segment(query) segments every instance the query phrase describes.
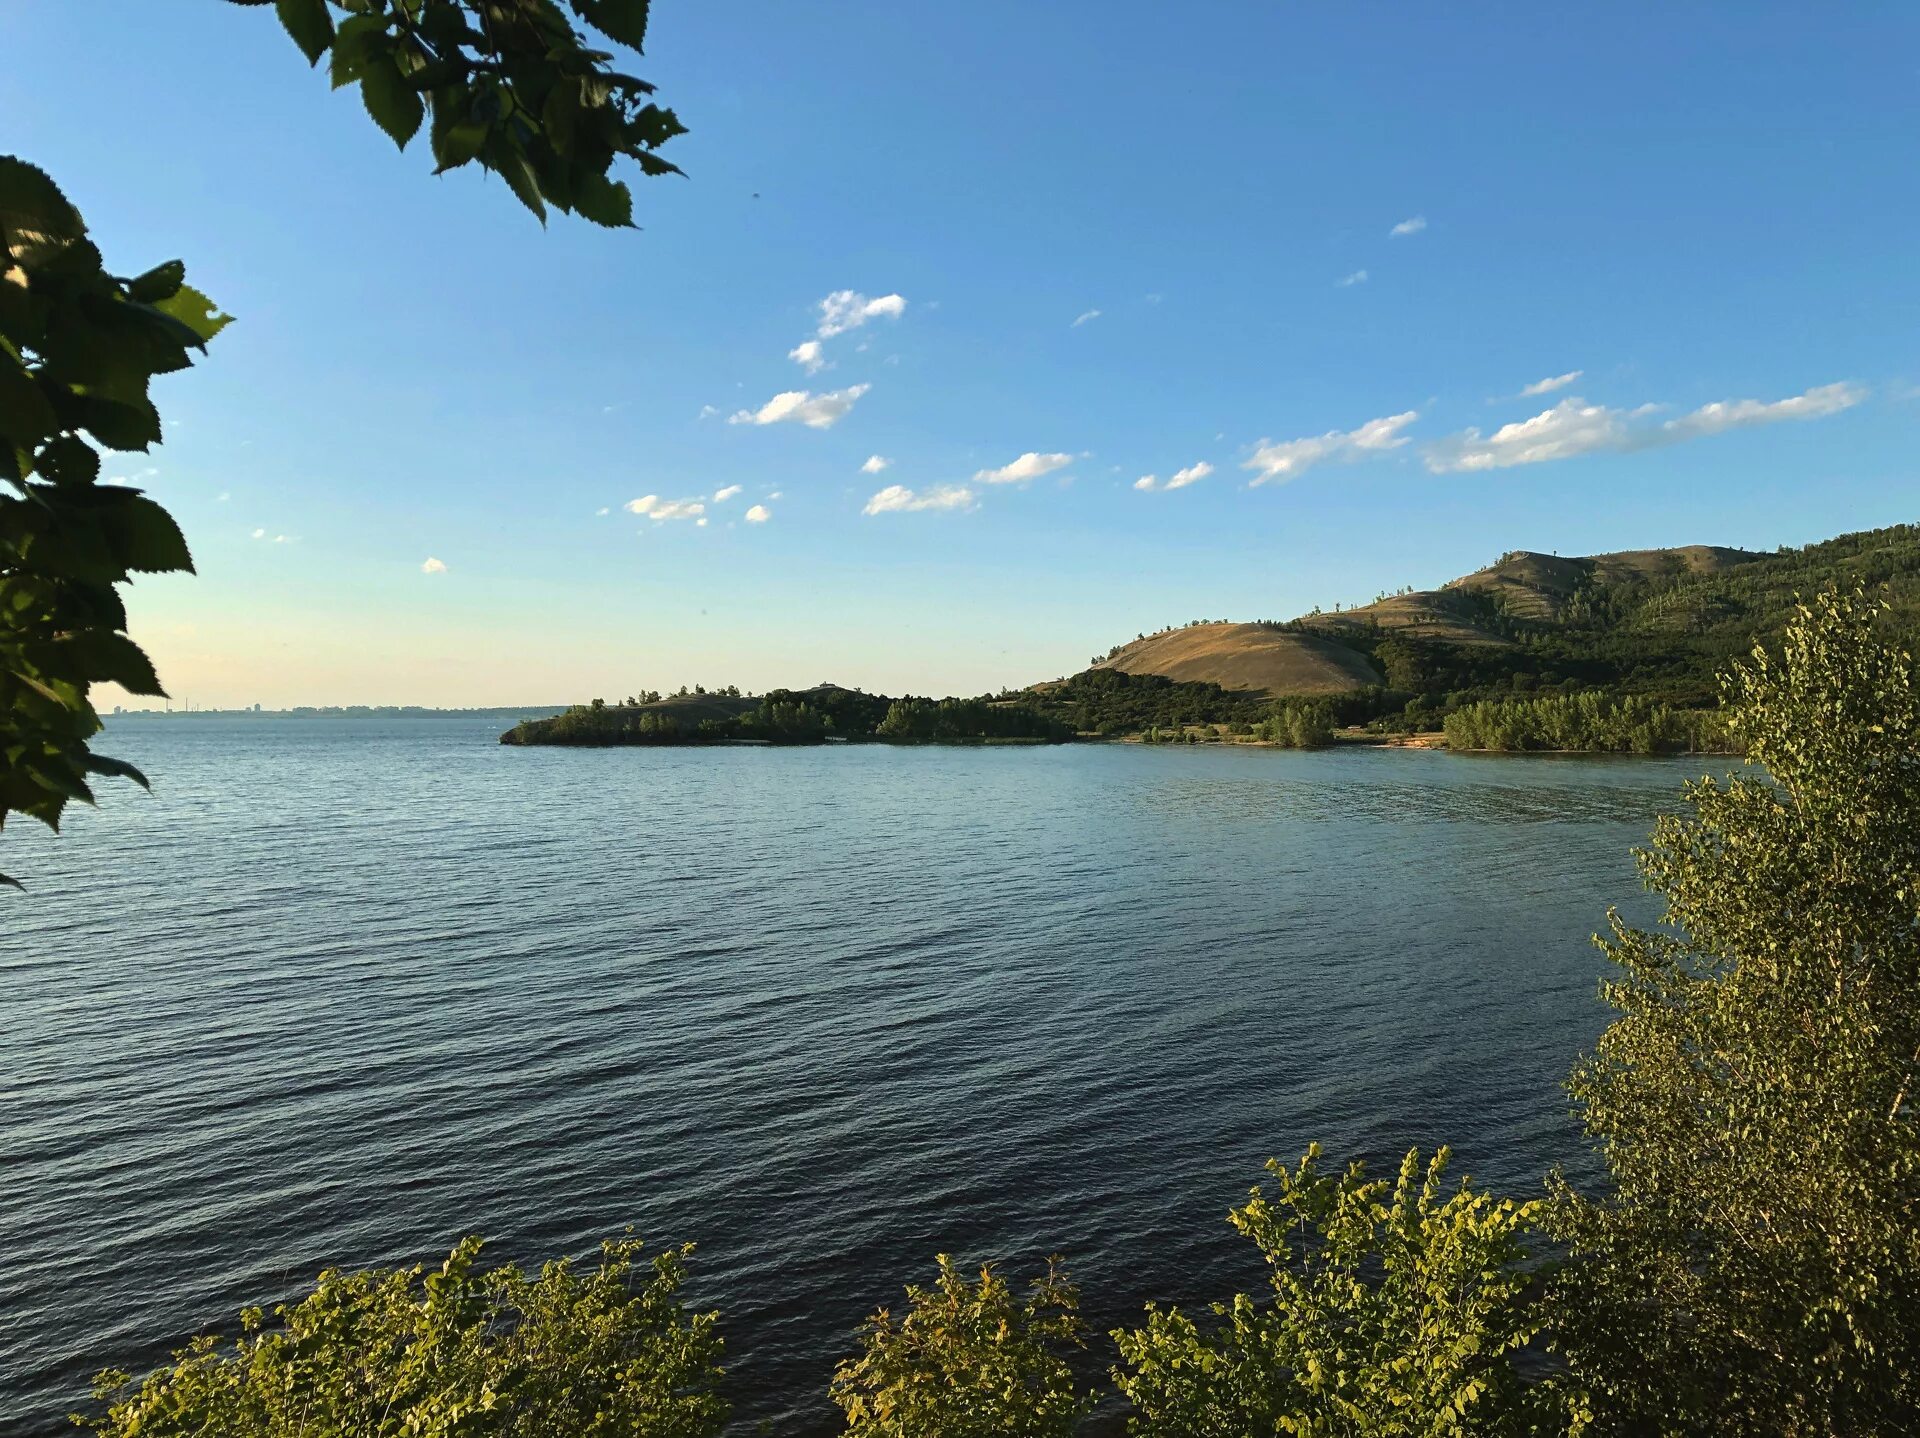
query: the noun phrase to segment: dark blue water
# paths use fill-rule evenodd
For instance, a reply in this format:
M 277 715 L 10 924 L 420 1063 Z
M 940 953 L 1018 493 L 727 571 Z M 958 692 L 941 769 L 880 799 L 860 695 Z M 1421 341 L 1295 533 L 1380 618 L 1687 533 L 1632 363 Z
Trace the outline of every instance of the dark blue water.
M 10 828 L 0 854 L 32 887 L 0 908 L 0 1431 L 55 1429 L 102 1365 L 147 1366 L 195 1332 L 306 1285 L 321 1267 L 430 1259 L 475 1230 L 505 1259 L 587 1250 L 633 1223 L 652 1240 L 698 1242 L 693 1298 L 723 1308 L 738 1411 L 802 1434 L 821 1424 L 827 1375 L 861 1316 L 928 1272 L 935 1251 L 1028 1266 L 1053 1249 L 1067 1254 L 1098 1328 L 1129 1320 L 1147 1298 L 1201 1301 L 1259 1282 L 1258 1257 L 1222 1221 L 1267 1159 L 1321 1140 L 1336 1159 L 1450 1141 L 1465 1172 L 1520 1191 L 1583 1151 L 1556 1084 L 1603 1022 L 1589 937 L 1613 901 L 1644 911 L 1628 853 L 1698 762 L 1487 759 L 1403 751 L 1285 752 L 1227 747 L 887 748 L 572 751 L 499 748 L 496 720 L 200 719 L 125 721 L 106 746 L 154 775 L 154 798 L 122 785 L 57 840 Z

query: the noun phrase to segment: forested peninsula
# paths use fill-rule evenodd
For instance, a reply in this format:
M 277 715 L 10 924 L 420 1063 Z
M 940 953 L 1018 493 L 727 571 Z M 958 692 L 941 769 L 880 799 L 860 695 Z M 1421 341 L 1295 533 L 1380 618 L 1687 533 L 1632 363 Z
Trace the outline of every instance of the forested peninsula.
M 595 700 L 550 718 L 525 721 L 500 737 L 513 745 L 662 745 L 825 742 L 1056 743 L 1078 740 L 1319 746 L 1337 743 L 1418 744 L 1494 752 L 1557 751 L 1659 754 L 1732 748 L 1716 713 L 1716 675 L 1729 660 L 1774 643 L 1793 615 L 1796 599 L 1830 587 L 1867 593 L 1884 606 L 1879 623 L 1904 644 L 1920 636 L 1920 525 L 1897 525 L 1767 554 L 1704 545 L 1569 558 L 1520 550 L 1434 590 L 1403 589 L 1356 608 L 1317 609 L 1292 620 L 1194 620 L 1115 646 L 1078 674 L 975 698 L 888 697 L 828 684 L 749 697 L 732 688 Z

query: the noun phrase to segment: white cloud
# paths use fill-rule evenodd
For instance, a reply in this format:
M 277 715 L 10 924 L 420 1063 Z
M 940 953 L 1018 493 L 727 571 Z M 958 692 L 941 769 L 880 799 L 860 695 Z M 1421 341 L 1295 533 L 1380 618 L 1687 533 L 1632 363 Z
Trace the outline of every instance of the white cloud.
M 1415 235 L 1427 228 L 1428 223 L 1424 216 L 1416 215 L 1400 222 L 1392 227 L 1390 231 L 1390 237 L 1405 237 Z
M 1842 382 L 1812 388 L 1799 395 L 1771 402 L 1743 400 L 1710 403 L 1662 426 L 1662 432 L 1676 440 L 1716 434 L 1732 429 L 1785 421 L 1821 418 L 1841 412 L 1862 402 L 1868 396 L 1864 387 Z
M 1584 374 L 1584 370 L 1575 370 L 1558 376 L 1548 377 L 1527 385 L 1520 392 L 1520 397 L 1535 397 L 1559 390 L 1579 380 Z
M 290 536 L 283 533 L 273 534 L 264 528 L 257 528 L 251 532 L 251 538 L 256 541 L 268 541 L 275 544 L 285 544 L 291 542 Z
M 231 496 L 229 491 L 222 491 L 216 498 L 216 502 L 224 503 L 229 501 Z
M 866 459 L 861 466 L 861 472 L 867 474 L 878 474 L 889 468 L 892 463 L 891 459 L 874 453 Z
M 263 528 L 257 528 L 252 531 L 251 538 L 255 540 L 262 540 L 267 538 L 267 531 Z
M 820 318 L 816 333 L 819 338 L 826 339 L 859 327 L 876 318 L 898 318 L 904 313 L 907 303 L 898 293 L 871 299 L 852 290 L 842 290 L 830 294 L 819 302 Z
M 1662 406 L 1648 404 L 1631 410 L 1595 405 L 1570 397 L 1530 419 L 1509 423 L 1486 437 L 1471 428 L 1428 447 L 1426 466 L 1435 473 L 1491 470 L 1607 452 L 1636 452 L 1745 427 L 1825 417 L 1855 406 L 1867 397 L 1864 387 L 1835 382 L 1777 401 L 1739 400 L 1710 403 L 1680 417 L 1656 423 L 1650 419 Z
M 429 556 L 423 563 L 421 567 L 421 573 L 428 575 L 446 574 L 448 567 L 444 562 L 437 558 Z
M 937 486 L 919 493 L 898 484 L 886 487 L 874 494 L 863 509 L 863 514 L 872 515 L 894 512 L 966 510 L 973 506 L 975 496 L 971 489 L 962 485 Z
M 767 522 L 771 517 L 771 511 L 763 505 L 755 504 L 746 511 L 744 517 L 747 522 L 757 524 Z
M 699 419 L 704 420 L 718 415 L 722 412 L 718 407 L 711 404 L 704 404 L 699 412 Z
M 1155 475 L 1146 475 L 1135 481 L 1133 488 L 1146 492 L 1177 490 L 1202 480 L 1214 472 L 1214 468 L 1209 462 L 1201 461 L 1177 471 L 1162 484 Z
M 596 516 L 604 517 L 610 514 L 610 507 L 604 506 L 596 510 Z
M 700 517 L 695 520 L 697 527 L 707 527 L 708 523 L 708 519 L 704 517 Z
M 1336 287 L 1350 287 L 1364 283 L 1368 280 L 1369 276 L 1367 269 L 1358 269 L 1336 281 Z
M 996 469 L 982 469 L 974 474 L 974 481 L 988 484 L 1023 483 L 1061 469 L 1073 463 L 1075 456 L 1067 453 L 1050 453 L 1026 452 L 1008 464 Z
M 808 375 L 812 375 L 829 366 L 829 362 L 824 358 L 822 342 L 817 339 L 809 339 L 788 352 L 788 357 L 805 368 Z
M 1316 464 L 1329 461 L 1349 462 L 1369 455 L 1399 448 L 1409 441 L 1402 431 L 1419 418 L 1417 411 L 1410 411 L 1374 419 L 1349 432 L 1331 431 L 1322 435 L 1278 442 L 1262 439 L 1242 467 L 1256 472 L 1252 486 L 1289 482 Z
M 1102 311 L 1096 307 L 1084 312 L 1072 321 L 1071 328 L 1080 327 L 1102 316 Z
M 634 514 L 649 517 L 658 522 L 693 518 L 697 519 L 704 514 L 706 505 L 698 499 L 664 500 L 656 495 L 650 494 L 628 502 L 623 508 Z
M 783 492 L 777 490 L 770 493 L 767 497 L 769 501 L 777 501 L 783 498 Z
M 742 492 L 742 485 L 735 484 L 721 488 L 713 494 L 712 498 L 715 503 L 723 503 Z
M 741 410 L 729 417 L 728 424 L 768 425 L 783 422 L 794 422 L 818 429 L 829 428 L 852 409 L 857 400 L 872 387 L 862 382 L 842 390 L 812 394 L 807 391 L 791 391 L 778 394 L 757 410 Z

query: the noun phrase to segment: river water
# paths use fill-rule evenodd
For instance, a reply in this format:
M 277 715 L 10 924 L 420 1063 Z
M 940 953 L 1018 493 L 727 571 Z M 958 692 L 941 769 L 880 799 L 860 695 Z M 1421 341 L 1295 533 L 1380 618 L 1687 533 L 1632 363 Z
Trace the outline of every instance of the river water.
M 148 769 L 156 794 L 118 784 L 58 838 L 10 828 L 0 863 L 31 886 L 0 903 L 0 1431 L 57 1432 L 100 1366 L 146 1367 L 199 1330 L 233 1331 L 237 1308 L 297 1293 L 324 1266 L 431 1260 L 474 1231 L 504 1260 L 586 1251 L 632 1224 L 652 1241 L 698 1243 L 690 1297 L 722 1309 L 737 1415 L 801 1435 L 827 1426 L 826 1378 L 863 1315 L 929 1275 L 936 1251 L 1031 1270 L 1052 1250 L 1066 1255 L 1096 1330 L 1130 1320 L 1147 1298 L 1197 1303 L 1260 1283 L 1259 1258 L 1223 1221 L 1268 1159 L 1320 1140 L 1332 1157 L 1391 1162 L 1409 1145 L 1453 1144 L 1458 1172 L 1529 1194 L 1552 1164 L 1590 1164 L 1557 1083 L 1604 1022 L 1592 934 L 1611 903 L 1647 917 L 1628 852 L 1703 761 L 1482 758 L 1390 749 L 1301 753 L 1217 746 L 555 750 L 500 748 L 498 718 L 174 717 L 117 721 L 105 749 Z

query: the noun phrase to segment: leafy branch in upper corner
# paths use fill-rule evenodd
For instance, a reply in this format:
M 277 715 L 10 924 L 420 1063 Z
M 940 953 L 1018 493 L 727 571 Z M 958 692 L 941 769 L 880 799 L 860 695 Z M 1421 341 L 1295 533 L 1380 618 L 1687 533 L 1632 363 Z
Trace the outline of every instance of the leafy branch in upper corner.
M 614 55 L 589 45 L 567 12 L 617 44 L 641 51 L 648 22 L 649 0 L 512 0 L 272 0 L 282 24 L 314 66 L 328 56 L 334 88 L 357 84 L 369 115 L 403 149 L 426 122 L 437 174 L 475 162 L 500 175 L 521 201 L 544 221 L 548 204 L 610 227 L 632 226 L 632 193 L 608 173 L 617 158 L 631 158 L 648 177 L 681 172 L 657 151 L 685 129 L 671 110 L 653 103 L 654 85 L 611 68 Z M 231 0 L 234 4 L 261 5 L 270 0 Z
M 44 172 L 18 157 L 0 156 L 0 822 L 23 813 L 56 828 L 68 801 L 93 801 L 88 776 L 106 774 L 147 782 L 132 766 L 90 751 L 101 722 L 88 697 L 93 683 L 114 681 L 136 695 L 163 695 L 153 664 L 129 636 L 119 586 L 137 572 L 192 571 L 192 560 L 180 529 L 162 507 L 130 486 L 99 483 L 102 450 L 143 451 L 162 440 L 161 419 L 148 393 L 153 376 L 183 369 L 230 320 L 185 283 L 185 264 L 172 260 L 128 279 L 109 272 L 78 211 Z M 334 86 L 357 84 L 370 117 L 403 148 L 426 121 L 438 172 L 476 162 L 497 174 L 543 222 L 549 204 L 606 226 L 632 226 L 632 193 L 608 172 L 624 156 L 649 176 L 679 172 L 656 151 L 684 129 L 672 112 L 652 103 L 652 85 L 611 68 L 612 53 L 590 47 L 567 13 L 615 43 L 639 51 L 646 34 L 649 0 L 644 0 L 464 0 L 272 0 L 281 21 L 312 64 L 329 55 Z
M 102 450 L 143 451 L 161 440 L 161 420 L 147 392 L 153 376 L 182 369 L 228 321 L 205 296 L 184 284 L 184 264 L 170 260 L 128 280 L 107 272 L 78 212 L 46 174 L 16 157 L 0 156 L 0 483 L 0 651 L 0 825 L 11 813 L 24 813 L 55 828 L 69 800 L 92 801 L 88 775 L 119 775 L 147 782 L 131 765 L 91 753 L 88 742 L 101 726 L 88 697 L 91 684 L 110 680 L 139 695 L 163 694 L 150 660 L 126 634 L 127 616 L 116 587 L 136 572 L 191 571 L 192 558 L 178 527 L 163 508 L 131 486 L 99 483 Z

